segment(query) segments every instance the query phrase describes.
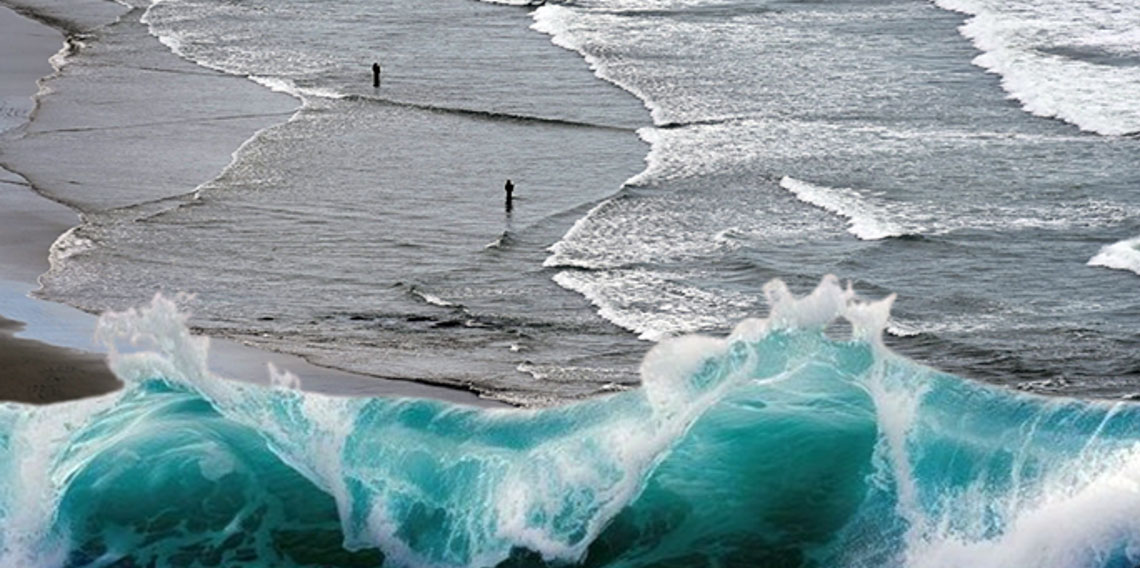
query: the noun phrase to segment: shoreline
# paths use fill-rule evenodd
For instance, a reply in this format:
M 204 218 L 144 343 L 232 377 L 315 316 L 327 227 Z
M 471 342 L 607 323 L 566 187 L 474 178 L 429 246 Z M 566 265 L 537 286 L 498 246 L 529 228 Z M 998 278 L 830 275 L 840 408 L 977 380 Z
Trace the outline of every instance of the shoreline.
M 60 235 L 80 223 L 78 212 L 49 198 L 19 174 L 0 168 L 0 364 L 8 364 L 4 356 L 29 361 L 24 365 L 8 366 L 0 390 L 0 399 L 24 402 L 49 403 L 102 394 L 119 388 L 107 367 L 104 355 L 92 340 L 96 316 L 68 306 L 35 298 L 31 293 L 38 288 L 38 276 L 49 269 L 49 249 Z M 258 384 L 269 384 L 268 362 L 300 377 L 303 390 L 341 396 L 413 396 L 481 406 L 497 406 L 503 403 L 484 399 L 469 390 L 365 376 L 314 365 L 299 357 L 256 349 L 224 338 L 211 337 L 210 368 L 215 374 L 237 380 L 259 377 Z M 18 55 L 22 62 L 41 61 L 42 66 L 24 64 L 18 72 L 6 66 L 0 69 L 0 92 L 7 94 L 23 90 L 28 101 L 35 101 L 24 122 L 4 128 L 6 138 L 35 124 L 34 112 L 43 102 L 36 98 L 38 81 L 53 74 L 49 59 L 59 52 L 68 33 L 67 26 L 52 27 L 8 5 L 0 4 L 0 28 L 13 47 L 5 50 Z M 223 164 L 230 160 L 233 148 L 209 148 Z M 51 50 L 44 53 L 44 29 L 55 35 Z M 58 363 L 59 371 L 46 376 L 42 371 L 44 362 Z M 245 81 L 244 79 L 206 70 L 220 80 Z M 20 399 L 20 388 L 38 394 Z M 247 141 L 259 129 L 242 134 Z M 38 35 L 41 41 L 28 39 Z
M 50 247 L 58 236 L 79 222 L 79 215 L 69 208 L 38 195 L 22 176 L 0 167 L 0 276 L 7 280 L 0 290 L 0 364 L 5 370 L 0 382 L 0 400 L 36 404 L 44 404 L 95 396 L 117 390 L 122 385 L 109 369 L 103 356 L 92 350 L 72 347 L 28 333 L 27 313 L 21 318 L 15 296 L 35 287 L 38 275 L 47 270 Z M 5 108 L 16 108 L 12 121 L 0 125 L 4 136 L 10 136 L 27 126 L 34 111 L 38 80 L 53 73 L 50 61 L 64 46 L 65 33 L 41 23 L 7 6 L 0 6 L 1 47 L 10 57 L 0 72 L 0 88 Z M 72 322 L 65 322 L 59 328 L 72 328 Z
M 6 370 L 0 385 L 0 401 L 30 404 L 46 404 L 97 396 L 118 390 L 123 385 L 107 366 L 105 357 L 89 352 L 58 346 L 43 342 L 16 337 L 16 333 L 25 327 L 23 323 L 0 317 L 0 366 Z

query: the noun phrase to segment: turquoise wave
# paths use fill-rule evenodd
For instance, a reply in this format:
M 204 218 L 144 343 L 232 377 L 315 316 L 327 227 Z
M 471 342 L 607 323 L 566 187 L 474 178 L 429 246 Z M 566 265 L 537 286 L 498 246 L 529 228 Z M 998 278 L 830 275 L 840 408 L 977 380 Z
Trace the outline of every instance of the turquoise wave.
M 991 387 L 923 367 L 890 352 L 878 340 L 892 301 L 864 302 L 830 276 L 808 297 L 796 298 L 778 281 L 765 288 L 773 308 L 767 320 L 745 320 L 729 338 L 685 337 L 660 342 L 645 358 L 641 389 L 545 409 L 484 409 L 431 400 L 338 398 L 297 391 L 295 377 L 273 371 L 274 388 L 225 381 L 207 372 L 208 339 L 191 336 L 175 304 L 158 296 L 148 308 L 101 317 L 100 334 L 113 345 L 124 338 L 142 342 L 129 353 L 112 349 L 111 366 L 128 386 L 101 398 L 40 408 L 10 404 L 0 406 L 0 566 L 943 566 L 1135 566 L 1140 557 L 1140 408 L 1130 404 L 1041 397 Z M 844 317 L 854 330 L 850 339 L 831 338 L 825 328 Z

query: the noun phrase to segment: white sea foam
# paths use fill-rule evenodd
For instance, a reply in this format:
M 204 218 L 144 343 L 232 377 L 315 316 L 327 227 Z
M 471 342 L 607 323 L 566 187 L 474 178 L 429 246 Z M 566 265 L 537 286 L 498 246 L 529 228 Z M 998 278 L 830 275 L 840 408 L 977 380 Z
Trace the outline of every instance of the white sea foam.
M 458 305 L 454 303 L 443 299 L 433 294 L 419 290 L 413 290 L 414 294 L 419 297 L 424 301 L 429 304 L 441 307 L 453 307 Z
M 61 49 L 52 55 L 49 59 L 49 63 L 53 69 L 52 75 L 37 80 L 37 93 L 35 98 L 38 99 L 52 92 L 49 81 L 46 80 L 59 74 L 62 69 L 67 65 L 69 57 L 74 53 L 86 48 L 86 44 L 79 37 L 71 36 L 64 40 Z
M 1100 251 L 1086 263 L 1090 266 L 1097 266 L 1120 270 L 1125 270 L 1140 274 L 1140 236 L 1103 246 Z
M 1039 116 L 1056 118 L 1073 124 L 1084 130 L 1106 135 L 1118 135 L 1140 132 L 1140 108 L 1134 102 L 1140 98 L 1140 66 L 1129 64 L 1113 65 L 1112 56 L 1140 57 L 1140 43 L 1134 28 L 1140 17 L 1140 6 L 1131 2 L 1108 2 L 1101 5 L 1085 2 L 1022 0 L 1007 1 L 985 0 L 934 0 L 937 6 L 971 15 L 960 30 L 983 53 L 974 60 L 975 64 L 1001 76 L 1001 86 L 1029 112 Z M 1109 60 L 1085 59 L 1072 55 L 1072 48 L 1102 54 Z
M 718 231 L 702 232 L 693 230 L 693 225 L 704 217 L 696 207 L 683 207 L 667 201 L 617 198 L 602 202 L 574 224 L 563 238 L 549 248 L 551 255 L 543 261 L 545 267 L 572 267 L 592 269 L 617 268 L 634 264 L 706 257 L 737 246 L 737 242 L 717 237 Z M 727 213 L 723 219 L 708 219 L 714 223 L 744 223 L 738 214 Z M 773 232 L 778 230 L 779 223 L 774 223 Z
M 663 109 L 635 84 L 621 79 L 619 75 L 609 68 L 607 60 L 594 53 L 593 49 L 602 47 L 591 32 L 607 28 L 599 26 L 598 19 L 614 21 L 615 17 L 597 14 L 587 14 L 572 7 L 553 4 L 545 4 L 533 12 L 534 23 L 532 29 L 551 36 L 551 40 L 555 45 L 580 54 L 598 77 L 631 93 L 643 102 L 649 110 L 655 122 L 663 122 Z
M 272 57 L 272 53 L 252 56 L 248 51 L 218 50 L 206 55 L 200 53 L 202 45 L 209 45 L 212 41 L 195 36 L 194 32 L 183 29 L 177 17 L 171 22 L 155 15 L 153 11 L 166 5 L 168 0 L 151 0 L 151 4 L 140 18 L 140 22 L 148 26 L 148 31 L 173 53 L 186 60 L 207 69 L 246 78 L 273 91 L 293 96 L 307 105 L 310 97 L 339 99 L 346 96 L 332 89 L 299 87 L 292 78 L 259 73 L 263 70 L 274 68 L 263 61 L 246 61 L 243 57 Z M 321 68 L 319 63 L 310 61 L 298 54 L 293 54 L 289 61 L 294 73 Z M 187 13 L 178 18 L 193 17 L 193 10 Z
M 931 204 L 891 201 L 865 190 L 820 185 L 786 176 L 780 180 L 780 186 L 791 192 L 800 200 L 848 220 L 850 233 L 863 240 L 874 240 L 905 235 L 938 234 L 967 229 L 1004 230 L 1011 228 L 1065 231 L 1075 228 L 1098 228 L 1116 225 L 1140 214 L 1140 208 L 1122 203 L 1093 199 L 1044 205 L 1018 205 L 1005 202 L 987 203 L 983 202 Z
M 249 79 L 273 91 L 291 95 L 301 98 L 301 91 L 292 80 L 279 77 L 250 75 Z
M 1012 144 L 1047 142 L 1093 142 L 1096 140 L 1080 133 L 1064 134 L 1052 133 L 1048 134 L 1007 131 L 987 131 L 952 129 L 933 130 L 928 128 L 917 128 L 911 129 L 892 126 L 869 125 L 850 128 L 851 132 L 863 132 L 872 133 L 882 138 L 921 142 L 942 141 L 954 143 L 977 141 L 989 145 L 1006 142 Z
M 922 327 L 905 321 L 901 321 L 897 319 L 892 319 L 888 324 L 886 328 L 886 332 L 891 335 L 897 337 L 911 337 L 919 335 L 925 331 Z
M 77 226 L 69 229 L 59 236 L 53 243 L 50 248 L 49 255 L 49 264 L 54 268 L 71 257 L 88 252 L 95 247 L 94 241 L 80 236 L 76 232 L 81 228 Z
M 1133 559 L 1140 551 L 1140 520 L 1135 513 L 1140 507 L 1140 445 L 1121 451 L 1088 452 L 1076 459 L 1052 461 L 1042 481 L 1018 480 L 1022 460 L 1033 462 L 1024 448 L 1017 452 L 1009 474 L 1015 490 L 1005 498 L 996 500 L 981 487 L 965 492 L 950 492 L 940 497 L 932 515 L 930 503 L 919 503 L 911 476 L 911 465 L 917 457 L 911 454 L 909 441 L 916 421 L 915 409 L 924 393 L 918 391 L 871 389 L 881 416 L 879 422 L 885 433 L 882 442 L 890 460 L 899 497 L 899 512 L 910 526 L 900 564 L 916 568 L 1039 566 L 1097 566 L 1121 551 Z M 1001 529 L 995 534 L 990 526 L 996 521 Z
M 752 163 L 762 156 L 767 146 L 762 142 L 770 139 L 770 135 L 762 131 L 771 125 L 777 131 L 785 132 L 796 127 L 780 126 L 761 120 L 749 120 L 731 124 L 698 124 L 669 128 L 647 127 L 638 130 L 639 137 L 651 146 L 646 156 L 646 169 L 625 182 L 629 185 L 657 185 L 665 182 L 696 178 L 733 170 L 743 164 Z
M 640 269 L 616 269 L 596 271 L 571 270 L 559 272 L 554 279 L 559 285 L 582 294 L 596 306 L 600 316 L 618 326 L 637 333 L 641 339 L 656 341 L 672 335 L 723 327 L 752 313 L 757 306 L 754 297 L 723 290 L 706 290 L 684 283 L 684 275 Z

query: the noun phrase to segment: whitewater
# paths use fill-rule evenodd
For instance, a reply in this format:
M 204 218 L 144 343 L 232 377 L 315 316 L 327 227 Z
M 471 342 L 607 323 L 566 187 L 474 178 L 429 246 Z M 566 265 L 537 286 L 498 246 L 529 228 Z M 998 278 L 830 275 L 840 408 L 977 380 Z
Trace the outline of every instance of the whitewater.
M 771 309 L 766 319 L 744 319 L 728 337 L 688 336 L 662 341 L 641 363 L 641 388 L 547 410 L 483 409 L 430 400 L 341 398 L 302 392 L 297 377 L 271 368 L 273 387 L 227 381 L 206 370 L 209 339 L 191 334 L 175 302 L 158 296 L 145 308 L 101 316 L 97 332 L 110 349 L 110 364 L 127 388 L 99 398 L 41 408 L 5 403 L 0 506 L 3 563 L 8 566 L 211 565 L 343 566 L 652 565 L 730 564 L 848 566 L 1131 566 L 1140 558 L 1140 528 L 1133 513 L 1140 504 L 1140 450 L 1135 433 L 1140 414 L 1133 405 L 1018 394 L 935 371 L 889 352 L 880 341 L 894 296 L 867 302 L 829 275 L 812 293 L 798 298 L 779 280 L 764 286 Z M 835 337 L 836 320 L 849 324 L 850 338 Z
M 647 339 L 724 328 L 757 309 L 758 290 L 746 282 L 796 276 L 805 284 L 823 272 L 840 272 L 879 290 L 900 292 L 902 303 L 888 329 L 891 346 L 937 367 L 1029 390 L 1127 397 L 1134 372 L 1127 276 L 1101 276 L 1087 266 L 1135 271 L 1136 179 L 1123 165 L 1135 159 L 1136 36 L 1128 31 L 1140 16 L 1132 4 L 999 2 L 897 2 L 859 7 L 780 2 L 725 6 L 718 3 L 586 2 L 547 5 L 534 11 L 535 29 L 582 55 L 597 75 L 640 97 L 654 122 L 637 132 L 650 146 L 646 169 L 626 182 L 619 195 L 596 206 L 552 246 L 543 266 L 559 269 L 554 281 L 589 298 L 602 317 Z M 1096 357 L 1116 364 L 1087 365 Z M 978 68 L 998 76 L 992 82 Z

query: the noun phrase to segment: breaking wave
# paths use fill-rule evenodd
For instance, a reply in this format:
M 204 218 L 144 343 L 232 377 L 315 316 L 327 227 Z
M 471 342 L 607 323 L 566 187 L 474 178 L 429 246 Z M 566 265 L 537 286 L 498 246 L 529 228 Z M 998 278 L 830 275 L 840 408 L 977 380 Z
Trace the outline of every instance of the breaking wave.
M 981 203 L 932 205 L 928 203 L 913 203 L 888 199 L 871 191 L 814 184 L 784 175 L 779 185 L 802 201 L 846 220 L 849 234 L 866 241 L 911 235 L 940 234 L 958 230 L 1009 228 L 1065 231 L 1075 228 L 1104 227 L 1119 223 L 1135 215 L 1137 209 L 1125 203 L 1090 199 L 1039 206 L 1004 203 Z
M 207 371 L 208 338 L 191 336 L 177 304 L 159 296 L 146 308 L 102 316 L 97 334 L 109 345 L 111 368 L 128 386 L 105 397 L 47 407 L 0 405 L 0 563 L 6 566 L 223 565 L 250 563 L 284 566 L 529 566 L 577 564 L 596 566 L 773 565 L 790 566 L 1124 566 L 1140 561 L 1140 409 L 1130 404 L 1038 397 L 987 386 L 917 365 L 888 351 L 879 341 L 894 296 L 870 303 L 827 276 L 812 294 L 798 298 L 777 280 L 764 287 L 771 311 L 766 319 L 746 319 L 726 338 L 691 336 L 663 340 L 643 360 L 641 388 L 564 406 L 534 409 L 485 409 L 421 399 L 340 398 L 301 392 L 296 377 L 270 368 L 272 387 L 226 381 Z M 826 331 L 838 319 L 849 321 L 852 337 L 837 340 Z
M 906 235 L 906 229 L 890 220 L 891 214 L 885 207 L 874 204 L 866 200 L 855 190 L 847 188 L 831 188 L 815 185 L 786 176 L 780 180 L 780 186 L 794 194 L 798 199 L 847 219 L 849 223 L 849 232 L 863 240 L 875 240 Z
M 1140 132 L 1140 113 L 1132 102 L 1140 95 L 1140 40 L 1132 24 L 1140 14 L 1132 3 L 1111 3 L 1104 5 L 1055 1 L 933 0 L 941 8 L 964 13 L 971 16 L 959 30 L 983 53 L 973 60 L 976 65 L 1001 76 L 1002 87 L 1030 113 L 1071 123 L 1083 130 L 1104 135 L 1124 135 Z
M 1140 274 L 1140 237 L 1135 237 L 1105 246 L 1092 258 L 1086 264 L 1090 266 L 1097 266 L 1120 270 L 1125 270 Z

